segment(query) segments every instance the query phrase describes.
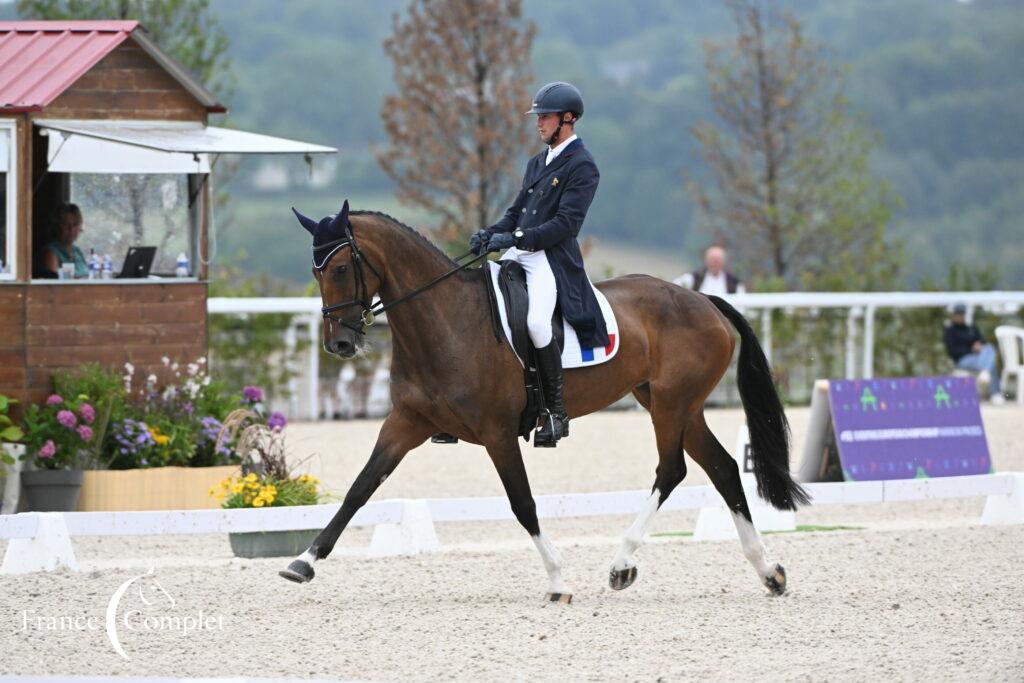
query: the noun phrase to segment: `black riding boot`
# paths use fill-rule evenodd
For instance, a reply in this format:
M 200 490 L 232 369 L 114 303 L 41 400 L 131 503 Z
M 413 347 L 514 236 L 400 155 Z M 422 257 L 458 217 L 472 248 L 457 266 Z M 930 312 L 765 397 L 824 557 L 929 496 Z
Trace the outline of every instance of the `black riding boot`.
M 555 447 L 559 439 L 568 435 L 568 419 L 563 400 L 563 379 L 560 353 L 557 343 L 553 340 L 548 346 L 537 350 L 537 362 L 540 373 L 545 402 L 548 413 L 543 425 L 535 431 L 534 442 L 535 447 Z

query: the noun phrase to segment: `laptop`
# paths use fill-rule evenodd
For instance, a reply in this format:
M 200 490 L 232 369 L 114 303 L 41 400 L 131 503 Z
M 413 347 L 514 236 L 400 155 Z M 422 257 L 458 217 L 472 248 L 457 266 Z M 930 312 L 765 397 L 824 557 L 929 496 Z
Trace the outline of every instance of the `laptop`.
M 148 278 L 154 260 L 157 247 L 153 246 L 141 246 L 139 247 L 129 247 L 123 265 L 121 272 L 116 277 L 117 279 L 132 278 Z

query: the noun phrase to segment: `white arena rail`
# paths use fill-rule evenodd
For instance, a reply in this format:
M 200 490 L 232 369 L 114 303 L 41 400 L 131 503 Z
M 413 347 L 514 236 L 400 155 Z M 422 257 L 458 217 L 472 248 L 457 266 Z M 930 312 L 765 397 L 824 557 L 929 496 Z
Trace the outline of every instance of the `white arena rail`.
M 0 538 L 10 539 L 0 573 L 9 574 L 52 570 L 61 566 L 77 569 L 70 538 L 76 536 L 193 534 L 312 529 L 324 528 L 339 506 L 334 504 L 259 509 L 123 512 L 24 513 L 0 516 Z M 1008 473 L 925 479 L 805 484 L 816 505 L 898 502 L 986 496 L 987 500 L 981 520 L 982 524 L 1024 524 L 1024 473 Z M 356 514 L 349 526 L 375 526 L 369 552 L 371 556 L 406 555 L 440 548 L 432 523 L 503 520 L 514 519 L 508 501 L 504 496 L 454 499 L 392 500 L 369 503 Z M 558 518 L 637 514 L 649 496 L 649 490 L 536 496 L 538 515 L 542 518 Z M 713 540 L 736 535 L 719 494 L 710 485 L 678 487 L 663 506 L 662 510 L 701 510 L 694 533 L 695 540 Z M 767 512 L 762 502 L 748 491 L 756 524 Z M 795 528 L 792 517 L 780 527 L 775 520 L 767 529 Z
M 968 307 L 968 320 L 976 307 L 1003 313 L 1014 313 L 1024 305 L 1024 291 L 956 291 L 951 292 L 811 292 L 755 293 L 724 297 L 733 305 L 744 310 L 749 318 L 761 317 L 761 343 L 770 362 L 772 357 L 772 312 L 777 309 L 848 309 L 845 345 L 845 375 L 847 379 L 872 378 L 874 374 L 875 317 L 878 308 L 944 308 L 955 302 L 964 302 Z M 215 297 L 208 299 L 208 313 L 212 315 L 240 315 L 264 313 L 290 313 L 301 317 L 292 324 L 304 326 L 312 346 L 307 358 L 306 374 L 312 379 L 319 376 L 320 313 L 321 301 L 318 297 L 283 297 L 247 298 Z M 317 381 L 310 381 L 305 388 L 305 408 L 301 418 L 314 420 L 319 417 L 319 399 Z M 861 348 L 861 367 L 858 371 L 857 347 L 859 339 Z M 387 324 L 385 316 L 377 318 L 378 324 Z M 294 348 L 295 342 L 293 331 L 289 346 Z

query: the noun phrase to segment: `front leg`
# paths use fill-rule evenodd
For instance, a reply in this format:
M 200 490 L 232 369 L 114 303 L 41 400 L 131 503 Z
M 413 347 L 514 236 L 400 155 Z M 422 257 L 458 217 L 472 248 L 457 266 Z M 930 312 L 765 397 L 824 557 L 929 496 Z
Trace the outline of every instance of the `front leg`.
M 350 488 L 339 510 L 309 548 L 278 574 L 284 578 L 299 583 L 309 582 L 315 575 L 313 568 L 314 562 L 327 557 L 350 520 L 394 470 L 408 451 L 422 444 L 434 430 L 434 426 L 424 420 L 416 414 L 396 407 L 385 420 L 370 458 Z
M 545 597 L 552 602 L 570 603 L 572 599 L 572 589 L 562 580 L 562 563 L 560 555 L 548 538 L 540 531 L 536 511 L 536 505 L 532 495 L 520 448 L 515 436 L 513 435 L 497 444 L 487 446 L 487 450 L 494 464 L 508 497 L 513 512 L 519 522 L 530 535 L 540 554 L 548 575 L 548 589 Z

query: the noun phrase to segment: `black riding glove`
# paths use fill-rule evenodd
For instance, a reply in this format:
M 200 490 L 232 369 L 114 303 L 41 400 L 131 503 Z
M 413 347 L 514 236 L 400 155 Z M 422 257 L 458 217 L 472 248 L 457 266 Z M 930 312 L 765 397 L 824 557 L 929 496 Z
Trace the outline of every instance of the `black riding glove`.
M 510 233 L 496 233 L 489 238 L 486 249 L 489 252 L 498 251 L 512 247 L 515 243 L 515 237 Z
M 470 237 L 469 243 L 470 251 L 476 255 L 480 255 L 483 251 L 486 244 L 489 234 L 486 229 L 480 229 Z

